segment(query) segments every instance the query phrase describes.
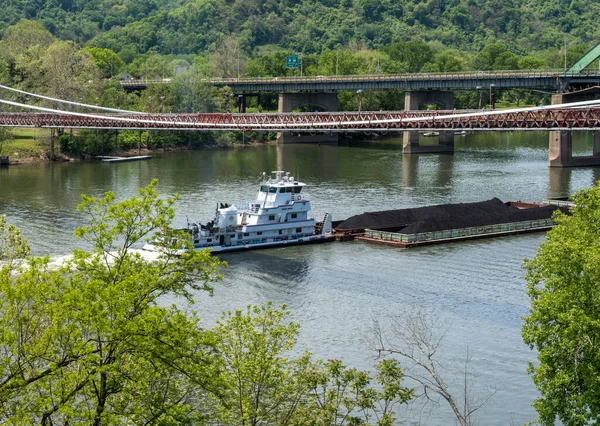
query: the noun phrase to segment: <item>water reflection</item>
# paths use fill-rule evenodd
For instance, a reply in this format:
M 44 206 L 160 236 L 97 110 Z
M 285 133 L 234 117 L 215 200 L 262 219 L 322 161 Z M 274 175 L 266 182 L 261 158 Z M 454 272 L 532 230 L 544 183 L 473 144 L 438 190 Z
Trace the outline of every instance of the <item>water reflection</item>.
M 228 269 L 232 270 L 234 274 L 264 274 L 269 277 L 269 281 L 278 283 L 287 286 L 293 286 L 297 285 L 305 280 L 309 271 L 309 261 L 305 258 L 287 258 L 283 256 L 284 251 L 275 249 L 276 250 L 263 250 L 233 253 L 226 253 L 219 255 L 220 259 L 228 262 Z
M 560 198 L 567 197 L 571 195 L 571 188 L 572 168 L 548 168 L 548 198 Z

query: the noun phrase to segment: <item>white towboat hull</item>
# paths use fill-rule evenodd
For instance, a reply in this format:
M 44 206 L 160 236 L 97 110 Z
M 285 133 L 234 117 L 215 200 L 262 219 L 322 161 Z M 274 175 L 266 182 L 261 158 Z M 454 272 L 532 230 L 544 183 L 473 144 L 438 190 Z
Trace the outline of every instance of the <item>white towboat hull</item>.
M 330 242 L 335 239 L 333 235 L 327 234 L 315 235 L 292 240 L 271 241 L 224 246 L 225 245 L 216 245 L 208 247 L 195 247 L 194 250 L 208 250 L 212 253 L 219 253 L 239 251 L 253 250 L 271 248 L 283 246 L 289 246 L 305 244 Z M 163 246 L 155 244 L 148 243 L 143 246 L 144 250 L 159 252 L 166 249 Z M 185 250 L 181 250 L 177 252 L 181 254 L 185 252 Z

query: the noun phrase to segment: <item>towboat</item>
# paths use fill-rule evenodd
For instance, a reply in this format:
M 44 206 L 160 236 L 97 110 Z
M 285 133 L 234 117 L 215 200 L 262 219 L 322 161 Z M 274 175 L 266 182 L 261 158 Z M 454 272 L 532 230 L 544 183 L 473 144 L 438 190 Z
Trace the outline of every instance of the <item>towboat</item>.
M 332 216 L 327 212 L 319 223 L 311 215 L 311 203 L 305 191 L 306 184 L 298 181 L 288 173 L 281 171 L 273 171 L 271 178 L 264 173 L 256 199 L 252 201 L 239 203 L 233 205 L 218 203 L 213 220 L 205 224 L 190 221 L 183 230 L 189 234 L 193 248 L 197 250 L 208 249 L 214 253 L 329 241 L 333 240 L 332 231 Z M 156 251 L 161 249 L 161 240 L 144 245 L 143 249 Z

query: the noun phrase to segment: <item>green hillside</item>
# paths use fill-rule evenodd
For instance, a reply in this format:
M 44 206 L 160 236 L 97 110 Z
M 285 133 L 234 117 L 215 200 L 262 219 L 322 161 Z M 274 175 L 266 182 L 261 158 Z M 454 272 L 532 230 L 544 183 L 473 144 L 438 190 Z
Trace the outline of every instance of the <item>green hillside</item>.
M 515 54 L 562 47 L 566 33 L 570 44 L 592 44 L 600 40 L 596 19 L 600 12 L 600 3 L 593 0 L 551 0 L 542 2 L 533 0 L 322 0 L 265 0 L 6 0 L 0 12 L 0 31 L 22 18 L 39 21 L 57 38 L 133 53 L 158 52 L 162 54 L 203 54 L 225 36 L 234 35 L 239 38 L 245 51 L 249 53 L 262 46 L 273 45 L 305 53 L 311 53 L 353 45 L 374 48 L 392 43 L 413 40 L 432 42 L 440 46 L 475 52 L 496 41 L 504 41 Z

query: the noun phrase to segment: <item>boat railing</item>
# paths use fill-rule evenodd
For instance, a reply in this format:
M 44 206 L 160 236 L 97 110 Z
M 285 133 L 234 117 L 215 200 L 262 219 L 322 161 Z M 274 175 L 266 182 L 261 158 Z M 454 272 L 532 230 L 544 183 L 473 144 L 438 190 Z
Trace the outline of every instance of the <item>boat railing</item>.
M 368 238 L 382 240 L 396 241 L 404 243 L 412 243 L 426 241 L 451 240 L 451 239 L 482 235 L 502 235 L 500 234 L 533 229 L 546 229 L 553 226 L 553 219 L 539 219 L 535 220 L 472 227 L 452 229 L 432 232 L 427 232 L 411 234 L 405 234 L 394 232 L 381 231 L 370 229 L 365 229 L 364 236 Z

